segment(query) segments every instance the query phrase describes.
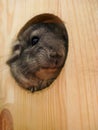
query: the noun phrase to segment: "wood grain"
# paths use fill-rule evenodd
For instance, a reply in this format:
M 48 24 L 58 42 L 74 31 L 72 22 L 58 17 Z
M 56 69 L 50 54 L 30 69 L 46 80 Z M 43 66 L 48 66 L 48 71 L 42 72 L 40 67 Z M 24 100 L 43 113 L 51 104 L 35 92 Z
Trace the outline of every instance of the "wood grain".
M 0 0 L 0 112 L 4 109 L 8 109 L 13 117 L 14 130 L 98 130 L 98 0 L 53 0 Z M 53 13 L 61 18 L 64 22 L 68 30 L 69 38 L 69 51 L 67 60 L 65 65 L 59 77 L 49 88 L 39 92 L 33 94 L 26 91 L 22 89 L 17 85 L 13 79 L 10 74 L 9 68 L 6 66 L 5 62 L 8 57 L 10 53 L 11 43 L 22 26 L 31 18 L 36 15 L 42 13 Z

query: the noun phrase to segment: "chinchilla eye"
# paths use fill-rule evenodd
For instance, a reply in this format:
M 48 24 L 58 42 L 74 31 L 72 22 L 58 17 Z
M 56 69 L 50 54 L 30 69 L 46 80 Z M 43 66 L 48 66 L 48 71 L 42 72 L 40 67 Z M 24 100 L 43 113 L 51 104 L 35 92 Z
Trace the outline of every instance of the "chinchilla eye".
M 38 36 L 34 36 L 31 38 L 31 42 L 32 46 L 33 46 L 38 43 L 39 39 L 39 37 Z

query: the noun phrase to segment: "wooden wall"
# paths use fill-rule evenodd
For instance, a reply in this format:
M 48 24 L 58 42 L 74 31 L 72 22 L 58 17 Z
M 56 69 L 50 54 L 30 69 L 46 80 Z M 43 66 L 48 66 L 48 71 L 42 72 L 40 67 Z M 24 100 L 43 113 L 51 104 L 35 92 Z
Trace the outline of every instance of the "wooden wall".
M 0 0 L 0 113 L 0 130 L 98 130 L 98 0 Z M 61 18 L 64 22 L 67 28 L 69 36 L 69 51 L 66 63 L 60 75 L 54 83 L 49 88 L 39 92 L 33 94 L 22 89 L 17 85 L 13 79 L 10 74 L 9 68 L 6 66 L 5 62 L 8 57 L 10 53 L 11 43 L 22 26 L 31 18 L 36 15 L 41 13 L 53 13 Z

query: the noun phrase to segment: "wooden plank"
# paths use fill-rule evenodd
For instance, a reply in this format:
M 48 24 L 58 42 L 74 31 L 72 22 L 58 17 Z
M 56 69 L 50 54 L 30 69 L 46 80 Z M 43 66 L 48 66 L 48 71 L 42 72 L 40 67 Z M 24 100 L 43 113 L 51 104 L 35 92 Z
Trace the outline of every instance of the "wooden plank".
M 0 0 L 0 111 L 6 108 L 10 113 L 12 115 L 13 121 L 14 130 L 98 130 L 98 0 L 53 0 L 35 0 L 37 1 L 31 0 Z M 64 22 L 68 30 L 69 38 L 69 51 L 67 60 L 65 65 L 60 75 L 54 83 L 49 88 L 39 92 L 33 94 L 26 91 L 22 89 L 17 85 L 13 79 L 10 74 L 9 69 L 6 65 L 5 62 L 8 57 L 10 53 L 11 43 L 22 26 L 31 18 L 36 15 L 41 13 L 52 13 L 59 16 Z M 7 111 L 5 114 L 5 118 L 10 119 L 6 117 Z M 8 130 L 7 125 L 4 129 Z

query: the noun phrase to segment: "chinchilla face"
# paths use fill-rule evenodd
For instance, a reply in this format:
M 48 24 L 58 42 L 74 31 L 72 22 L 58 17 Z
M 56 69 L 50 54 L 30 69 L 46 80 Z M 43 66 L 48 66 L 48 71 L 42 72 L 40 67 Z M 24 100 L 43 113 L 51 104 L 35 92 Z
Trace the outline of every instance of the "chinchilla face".
M 65 28 L 62 24 L 54 23 L 38 23 L 30 26 L 26 29 L 19 35 L 18 35 L 17 39 L 14 43 L 12 49 L 12 54 L 10 58 L 7 62 L 9 64 L 11 72 L 16 81 L 20 84 L 19 85 L 32 91 L 33 92 L 48 87 L 58 75 L 60 72 L 63 66 L 64 65 L 68 50 L 68 36 Z

